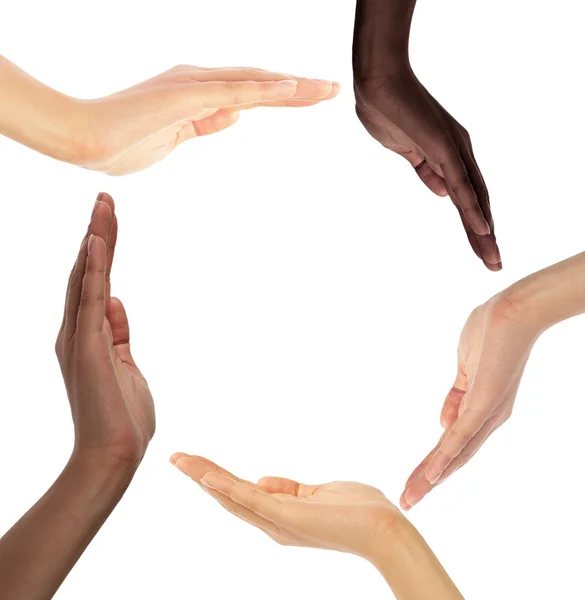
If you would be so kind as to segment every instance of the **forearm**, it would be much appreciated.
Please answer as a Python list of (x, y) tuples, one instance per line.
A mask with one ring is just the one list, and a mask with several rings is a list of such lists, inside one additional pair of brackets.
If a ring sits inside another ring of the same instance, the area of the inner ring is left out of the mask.
[(406, 518), (401, 518), (399, 525), (395, 527), (385, 542), (379, 548), (375, 559), (371, 561), (383, 576), (392, 590), (397, 600), (462, 600), (463, 597), (428, 545), (412, 524)]
[(133, 470), (99, 466), (85, 460), (72, 459), (47, 493), (0, 540), (0, 597), (7, 600), (47, 600), (52, 598), (72, 568), (122, 497), (133, 476)]
[(509, 305), (514, 316), (530, 324), (539, 333), (560, 322), (585, 312), (585, 252), (575, 256), (533, 274), (519, 281), (499, 294)]
[(365, 76), (369, 73), (379, 73), (394, 69), (399, 70), (409, 65), (408, 48), (412, 19), (416, 0), (357, 0), (354, 35), (353, 56), (354, 71), (359, 75)]
[(41, 153), (66, 162), (75, 162), (76, 148), (82, 135), (82, 123), (81, 104), (71, 98), (56, 91), (34, 79), (5, 58), (0, 55), (0, 133)]

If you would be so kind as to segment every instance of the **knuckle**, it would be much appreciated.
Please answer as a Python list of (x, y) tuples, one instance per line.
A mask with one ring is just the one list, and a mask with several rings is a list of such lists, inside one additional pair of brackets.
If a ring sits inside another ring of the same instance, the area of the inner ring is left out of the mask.
[(279, 536), (271, 535), (269, 534), (276, 543), (281, 546), (288, 546), (290, 545), (287, 540)]
[(458, 442), (458, 444), (466, 444), (470, 441), (473, 436), (471, 430), (467, 429), (459, 429), (455, 428), (452, 430), (452, 434), (454, 441)]
[(193, 68), (189, 65), (185, 64), (179, 64), (174, 66), (167, 71), (169, 73), (175, 73), (184, 71), (188, 69)]
[(459, 172), (453, 181), (451, 185), (454, 192), (460, 191), (466, 189), (473, 188), (472, 182), (470, 177), (467, 172)]
[(469, 132), (465, 127), (461, 126), (460, 131), (461, 135), (465, 142), (469, 143), (471, 140), (471, 138)]
[(83, 290), (80, 297), (80, 305), (81, 307), (105, 301), (105, 296), (103, 292), (91, 292)]

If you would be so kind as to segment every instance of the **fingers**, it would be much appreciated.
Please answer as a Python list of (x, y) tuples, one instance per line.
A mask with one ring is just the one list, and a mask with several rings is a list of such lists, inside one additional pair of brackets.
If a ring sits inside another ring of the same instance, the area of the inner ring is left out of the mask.
[(201, 480), (210, 472), (226, 471), (210, 461), (197, 457), (193, 457), (184, 453), (176, 453), (171, 458), (171, 463), (194, 481), (200, 484), (203, 489), (229, 512), (241, 519), (261, 529), (269, 534), (277, 534), (277, 529), (273, 523), (257, 514), (251, 510), (239, 504), (230, 498), (220, 492), (201, 484)]
[(198, 96), (198, 103), (205, 109), (219, 109), (242, 106), (258, 103), (279, 101), (295, 96), (298, 84), (296, 80), (283, 80), (281, 81), (264, 81), (228, 82), (207, 82), (195, 84), (195, 90)]
[(248, 109), (262, 106), (267, 107), (304, 107), (313, 106), (332, 99), (338, 95), (340, 91), (340, 87), (338, 83), (334, 82), (330, 82), (331, 91), (323, 97), (311, 98), (306, 90), (299, 90), (297, 87), (297, 91), (293, 97), (280, 101), (257, 103), (253, 105), (249, 105), (243, 108)]
[(208, 472), (201, 480), (201, 484), (226, 496), (241, 506), (274, 523), (279, 523), (282, 518), (282, 501), (277, 497), (267, 493), (262, 490), (239, 481), (237, 481), (215, 472)]
[(484, 216), (475, 191), (465, 165), (458, 152), (454, 151), (449, 158), (440, 165), (446, 184), (447, 190), (455, 203), (461, 210), (464, 218), (469, 224), (474, 233), (480, 236), (487, 236), (490, 232), (490, 228), (488, 223)]
[[(211, 471), (216, 472), (234, 480), (242, 482), (253, 487), (260, 487), (246, 480), (240, 478), (208, 459), (197, 455), (190, 455), (180, 452), (172, 455), (170, 459), (171, 463), (179, 468), (178, 461), (183, 458), (194, 461), (203, 467), (203, 471), (200, 472), (200, 476), (197, 480), (198, 483), (203, 474)], [(201, 468), (196, 464), (191, 464), (192, 468), (191, 472), (197, 472), (193, 469)], [(182, 465), (187, 465), (188, 463), (181, 462)]]
[(234, 67), (203, 69), (196, 67), (183, 66), (174, 71), (174, 75), (187, 77), (194, 82), (257, 82), (296, 81), (297, 86), (294, 98), (298, 100), (327, 100), (336, 96), (339, 91), (339, 83), (326, 80), (306, 78), (283, 73), (245, 67)]
[(226, 510), (238, 518), (260, 529), (269, 535), (274, 536), (278, 536), (278, 529), (276, 525), (237, 503), (221, 493), (211, 489), (201, 486), (204, 490), (222, 506)]
[[(240, 110), (247, 110), (258, 107), (303, 107), (312, 106), (333, 98), (339, 94), (339, 84), (317, 80), (305, 80), (299, 79), (299, 85), (294, 96), (289, 99), (270, 102), (258, 102), (240, 106)], [(218, 111), (206, 118), (186, 123), (178, 133), (176, 146), (190, 139), (216, 133), (233, 125), (238, 121), (240, 111), (228, 108), (218, 110)], [(324, 96), (321, 95), (328, 89)]]
[(500, 270), (502, 267), (500, 254), (496, 240), (494, 230), (494, 226), (489, 199), (489, 194), (482, 175), (476, 162), (470, 145), (461, 149), (461, 154), (462, 158), (474, 189), (476, 191), (478, 202), (481, 208), (482, 212), (490, 227), (490, 234), (486, 236), (478, 236), (477, 239), (480, 250), (481, 257), (486, 267), (493, 271)]
[(113, 214), (112, 217), (109, 234), (107, 238), (107, 256), (106, 279), (106, 309), (109, 305), (111, 285), (111, 273), (113, 264), (114, 256), (118, 233), (118, 224), (117, 217), (114, 212), (115, 208), (114, 208), (113, 199), (110, 206)]
[(436, 451), (440, 446), (445, 438), (448, 432), (444, 432), (436, 446), (429, 452), (425, 458), (417, 467), (410, 476), (405, 484), (405, 488), (408, 488), (413, 481), (419, 477), (419, 475), (423, 473), (433, 456)]
[(176, 453), (171, 458), (171, 463), (178, 469), (194, 481), (200, 484), (202, 477), (213, 469), (196, 458), (183, 453)]
[(442, 483), (454, 473), (466, 464), (472, 458), (491, 435), (507, 418), (509, 414), (500, 418), (496, 417), (490, 418), (476, 435), (469, 443), (464, 450), (450, 465), (444, 472), (439, 480), (434, 484), (430, 483), (424, 474), (424, 469), (433, 455), (434, 451), (430, 453), (417, 470), (416, 476), (411, 476), (408, 481), (400, 500), (401, 507), (405, 510), (409, 510), (424, 498), (433, 488)]
[(107, 250), (105, 240), (91, 233), (88, 241), (85, 273), (82, 281), (78, 314), (77, 319), (77, 332), (81, 335), (86, 335), (102, 331), (106, 312), (105, 302), (106, 295)]
[(469, 443), (480, 430), (490, 416), (489, 412), (473, 407), (467, 407), (463, 411), (447, 434), (444, 440), (436, 452), (425, 470), (425, 478), (432, 484), (436, 483), (454, 459), (458, 457)]
[(94, 206), (89, 226), (81, 244), (75, 264), (70, 274), (66, 298), (63, 322), (62, 327), (66, 340), (70, 340), (76, 332), (79, 307), (81, 298), (82, 282), (86, 271), (88, 251), (88, 238), (92, 234), (103, 240), (107, 239), (112, 226), (114, 204), (110, 196), (102, 193), (98, 197)]

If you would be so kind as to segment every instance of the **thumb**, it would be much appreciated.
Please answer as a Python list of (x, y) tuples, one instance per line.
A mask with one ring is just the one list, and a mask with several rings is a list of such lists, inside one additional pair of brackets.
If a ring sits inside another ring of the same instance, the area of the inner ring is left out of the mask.
[(417, 174), (423, 183), (435, 194), (442, 197), (446, 197), (448, 193), (446, 188), (444, 179), (432, 169), (426, 160), (423, 160), (416, 165), (411, 165), (414, 167)]
[(298, 495), (300, 484), (295, 481), (278, 477), (264, 477), (258, 481), (258, 485), (266, 492), (272, 494), (280, 493), (294, 496)]
[(304, 498), (310, 496), (317, 490), (318, 486), (305, 485), (289, 479), (278, 477), (264, 477), (258, 481), (258, 485), (261, 489), (270, 494), (284, 494), (294, 496), (300, 498)]
[(186, 123), (177, 134), (176, 146), (190, 139), (207, 135), (211, 135), (229, 127), (237, 122), (239, 115), (238, 111), (222, 109), (205, 118)]
[(467, 389), (467, 379), (461, 368), (458, 368), (458, 373), (455, 382), (446, 397), (441, 411), (440, 420), (441, 426), (446, 429), (452, 426), (458, 418), (460, 408), (462, 400), (466, 393)]
[(125, 309), (122, 303), (118, 298), (111, 297), (107, 312), (107, 319), (110, 325), (112, 336), (112, 342), (116, 353), (122, 362), (127, 363), (135, 367), (136, 366), (130, 351), (130, 333), (128, 320)]

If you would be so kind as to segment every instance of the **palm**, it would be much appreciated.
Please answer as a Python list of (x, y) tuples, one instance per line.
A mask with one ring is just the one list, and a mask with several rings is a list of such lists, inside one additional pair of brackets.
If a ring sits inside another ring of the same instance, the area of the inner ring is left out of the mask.
[(532, 344), (530, 338), (524, 336), (517, 324), (502, 315), (502, 307), (496, 298), (477, 308), (472, 312), (462, 332), (458, 354), (458, 376), (452, 391), (445, 404), (443, 412), (442, 424), (446, 428), (453, 424), (464, 408), (480, 403), (490, 405), (490, 420), (497, 426), (510, 416), (524, 368), (528, 359)]
[(400, 514), (379, 489), (364, 484), (349, 482), (336, 482), (313, 486), (307, 486), (281, 479), (270, 478), (260, 481), (260, 487), (282, 500), (292, 519), (291, 526), (280, 525), (278, 535), (273, 537), (278, 541), (287, 545), (333, 549), (367, 555), (371, 552), (372, 541), (379, 539), (391, 521)]

